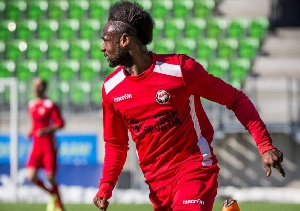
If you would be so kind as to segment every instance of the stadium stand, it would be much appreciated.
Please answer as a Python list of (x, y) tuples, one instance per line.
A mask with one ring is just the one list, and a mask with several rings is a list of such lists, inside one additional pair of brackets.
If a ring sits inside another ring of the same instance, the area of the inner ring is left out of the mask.
[[(93, 103), (100, 102), (97, 94), (93, 92), (97, 80), (101, 82), (112, 70), (108, 65), (100, 48), (102, 44), (101, 33), (107, 18), (107, 14), (110, 4), (115, 1), (103, 0), (58, 0), (54, 1), (40, 0), (24, 0), (10, 1), (0, 0), (0, 11), (4, 11), (0, 17), (0, 58), (4, 61), (1, 65), (1, 77), (9, 77), (14, 76), (27, 83), (34, 77), (38, 76), (52, 81), (58, 84), (59, 95), (64, 97), (55, 97), (61, 105), (75, 106), (79, 107), (80, 102), (87, 103), (77, 96), (83, 96), (82, 88), (65, 89), (71, 84), (80, 81), (90, 82), (91, 86), (90, 91), (85, 93), (89, 98), (89, 106), (82, 106), (82, 110), (91, 108)], [(152, 14), (156, 24), (153, 42), (148, 48), (158, 53), (168, 53), (172, 52), (183, 53), (195, 58), (212, 73), (232, 83), (236, 86), (241, 87), (245, 78), (251, 72), (251, 66), (258, 53), (263, 40), (266, 35), (269, 24), (267, 17), (244, 18), (240, 17), (226, 17), (218, 14), (219, 0), (205, 0), (201, 1), (195, 0), (144, 0), (138, 2)], [(250, 67), (241, 68), (240, 59), (249, 63)]]

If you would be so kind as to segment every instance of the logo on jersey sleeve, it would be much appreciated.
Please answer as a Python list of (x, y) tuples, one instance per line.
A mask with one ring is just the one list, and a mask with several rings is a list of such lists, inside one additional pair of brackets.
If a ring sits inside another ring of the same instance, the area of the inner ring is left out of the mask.
[(170, 99), (170, 94), (164, 90), (159, 90), (156, 94), (156, 100), (159, 104), (163, 104), (167, 103)]

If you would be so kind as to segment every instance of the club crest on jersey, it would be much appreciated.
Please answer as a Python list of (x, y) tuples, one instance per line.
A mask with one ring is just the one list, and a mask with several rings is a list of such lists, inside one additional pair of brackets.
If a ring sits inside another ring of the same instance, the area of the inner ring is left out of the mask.
[(38, 110), (38, 114), (40, 115), (44, 115), (46, 111), (44, 107), (39, 107)]
[(156, 100), (159, 104), (163, 104), (167, 103), (170, 99), (170, 94), (164, 90), (159, 90), (156, 94)]

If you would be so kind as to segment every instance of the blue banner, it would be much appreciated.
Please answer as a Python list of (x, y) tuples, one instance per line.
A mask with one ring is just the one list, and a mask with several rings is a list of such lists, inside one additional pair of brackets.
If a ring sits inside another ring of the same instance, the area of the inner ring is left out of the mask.
[[(21, 165), (25, 165), (27, 160), (28, 155), (30, 150), (31, 142), (32, 141), (28, 139), (24, 136), (19, 134), (18, 139), (19, 143), (18, 148), (18, 156), (19, 164)], [(9, 135), (5, 134), (0, 134), (0, 164), (9, 164), (10, 158), (10, 140)]]
[[(59, 147), (59, 153), (58, 160), (59, 164), (83, 165), (88, 164), (97, 164), (97, 134), (61, 134), (56, 135), (57, 142)], [(31, 140), (20, 134), (18, 138), (19, 144), (18, 152), (19, 160), (19, 165), (22, 166), (26, 164), (30, 150), (31, 144), (32, 144)], [(10, 156), (10, 139), (8, 134), (0, 134), (0, 164), (9, 164)]]
[(58, 143), (59, 149), (59, 155), (58, 160), (60, 164), (72, 164), (77, 165), (92, 164), (96, 164), (97, 162), (97, 135), (93, 134), (86, 134), (82, 135), (76, 134), (58, 134), (56, 137)]

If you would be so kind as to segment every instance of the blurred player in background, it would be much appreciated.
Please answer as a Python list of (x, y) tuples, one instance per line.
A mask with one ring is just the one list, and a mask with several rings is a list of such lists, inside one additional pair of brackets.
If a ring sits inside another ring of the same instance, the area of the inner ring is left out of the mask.
[[(29, 101), (28, 106), (29, 112), (32, 122), (31, 130), (28, 134), (28, 138), (32, 138), (33, 142), (27, 165), (29, 180), (39, 187), (46, 191), (51, 195), (51, 199), (47, 206), (47, 211), (60, 211), (64, 210), (55, 176), (57, 168), (57, 152), (58, 154), (57, 144), (54, 135), (55, 131), (62, 128), (64, 125), (64, 121), (56, 104), (52, 100), (47, 98), (46, 94), (47, 82), (39, 78), (35, 78), (33, 81), (33, 91), (36, 97), (36, 99)], [(44, 168), (45, 172), (50, 184), (50, 188), (46, 186), (43, 181), (39, 178), (37, 173), (40, 168)]]
[(142, 9), (138, 4), (127, 1), (116, 2), (110, 9), (108, 20), (103, 30), (103, 37), (104, 42), (101, 48), (111, 67), (120, 66), (105, 79), (102, 90), (105, 151), (104, 163), (98, 191), (94, 199), (94, 204), (101, 210), (106, 210), (108, 206), (108, 200), (111, 196), (126, 159), (129, 139), (128, 134), (129, 129), (138, 153), (139, 164), (150, 190), (149, 197), (156, 211), (211, 211), (217, 192), (219, 167), (211, 144), (213, 140), (214, 130), (201, 104), (200, 97), (216, 102), (232, 110), (238, 119), (253, 137), (269, 177), (271, 173), (271, 167), (276, 168), (284, 177), (285, 173), (281, 165), (283, 158), (283, 153), (274, 147), (269, 133), (253, 104), (245, 94), (220, 79), (208, 73), (198, 62), (186, 55), (178, 54), (157, 54), (148, 51), (146, 46), (152, 41), (154, 22), (150, 14)]

